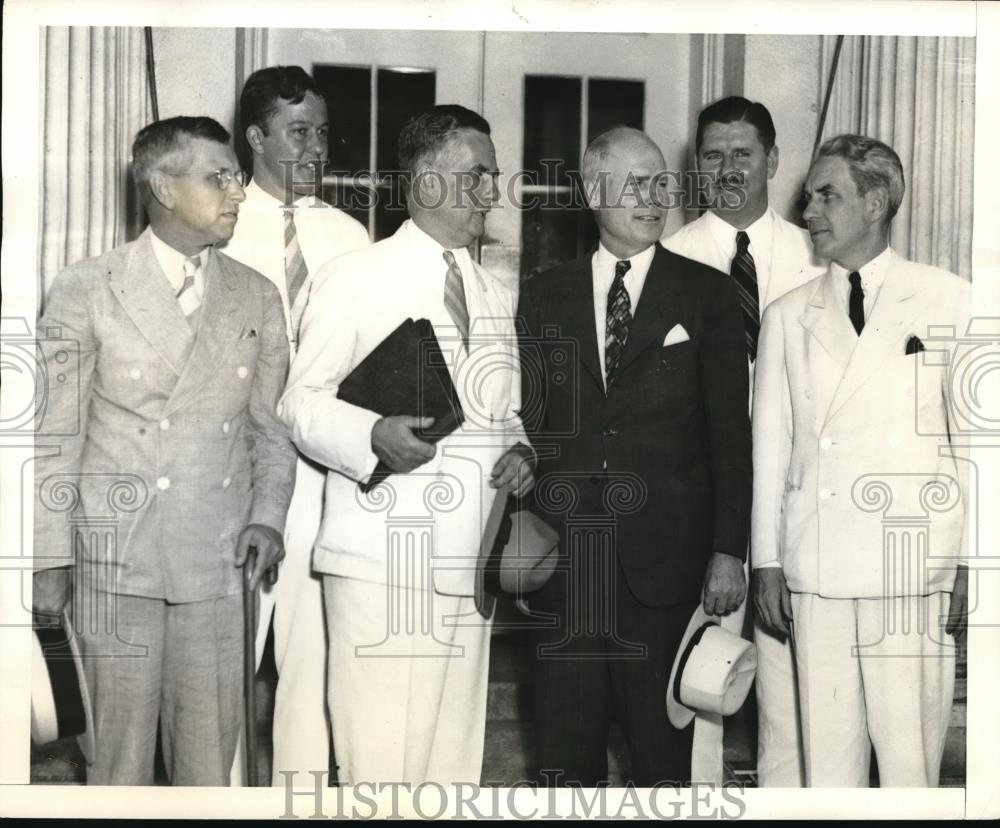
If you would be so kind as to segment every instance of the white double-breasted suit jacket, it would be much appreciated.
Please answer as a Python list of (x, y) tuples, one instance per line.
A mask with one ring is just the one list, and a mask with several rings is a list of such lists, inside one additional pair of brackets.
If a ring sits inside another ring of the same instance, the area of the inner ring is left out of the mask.
[[(966, 464), (951, 453), (957, 428), (953, 375), (957, 344), (966, 333), (971, 285), (947, 271), (910, 262), (891, 251), (886, 277), (859, 338), (846, 313), (847, 282), (830, 272), (782, 296), (765, 310), (759, 342), (753, 410), (755, 480), (751, 540), (754, 564), (780, 561), (791, 590), (831, 598), (868, 598), (926, 594), (953, 589), (956, 562), (965, 555), (968, 476)], [(907, 343), (915, 336), (925, 348), (908, 354)]]

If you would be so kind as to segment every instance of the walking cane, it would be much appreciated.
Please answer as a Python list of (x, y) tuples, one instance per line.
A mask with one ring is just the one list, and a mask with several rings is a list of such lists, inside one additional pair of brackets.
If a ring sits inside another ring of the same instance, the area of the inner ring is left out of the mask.
[(256, 550), (251, 547), (243, 571), (244, 650), (244, 720), (247, 785), (253, 787), (258, 786), (258, 776), (256, 738), (256, 668), (255, 649), (257, 622), (255, 591), (249, 587), (255, 564)]

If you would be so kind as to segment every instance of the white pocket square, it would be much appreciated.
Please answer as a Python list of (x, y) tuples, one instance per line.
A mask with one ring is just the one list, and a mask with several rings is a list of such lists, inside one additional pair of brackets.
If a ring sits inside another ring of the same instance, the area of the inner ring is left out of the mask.
[(671, 346), (691, 340), (685, 328), (680, 324), (676, 324), (667, 334), (663, 341), (662, 347)]

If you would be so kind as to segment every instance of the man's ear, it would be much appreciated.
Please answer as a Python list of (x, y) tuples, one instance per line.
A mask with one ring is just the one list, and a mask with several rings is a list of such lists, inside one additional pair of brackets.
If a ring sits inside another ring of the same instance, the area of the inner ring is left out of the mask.
[(427, 166), (422, 166), (414, 175), (411, 182), (411, 196), (419, 207), (426, 209), (432, 209), (444, 206), (447, 198), (447, 187), (443, 175), (438, 171)]
[(888, 209), (888, 190), (884, 187), (874, 187), (866, 193), (864, 198), (865, 204), (865, 217), (868, 222), (874, 224), (879, 224), (883, 223)]
[(154, 170), (150, 176), (149, 185), (150, 191), (154, 199), (158, 202), (166, 209), (172, 209), (176, 202), (176, 200), (173, 190), (173, 183), (170, 176), (159, 170)]
[(767, 177), (769, 180), (773, 178), (777, 171), (779, 164), (779, 150), (777, 145), (773, 145), (767, 156)]
[(246, 128), (245, 134), (248, 145), (254, 153), (259, 155), (263, 153), (263, 143), (264, 133), (260, 126), (253, 124)]

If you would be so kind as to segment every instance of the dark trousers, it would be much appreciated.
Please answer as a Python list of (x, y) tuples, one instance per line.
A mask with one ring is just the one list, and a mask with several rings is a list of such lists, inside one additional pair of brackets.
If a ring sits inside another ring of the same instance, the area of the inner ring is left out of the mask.
[(610, 722), (615, 714), (624, 729), (631, 761), (631, 781), (642, 788), (661, 783), (689, 783), (693, 725), (678, 731), (667, 720), (665, 701), (671, 665), (698, 599), (663, 607), (642, 606), (631, 593), (614, 550), (597, 551), (590, 549), (572, 557), (570, 566), (557, 572), (543, 591), (529, 603), (533, 612), (556, 618), (555, 626), (533, 631), (535, 729), (539, 782), (544, 785), (580, 784), (589, 788), (608, 779), (607, 748)]

